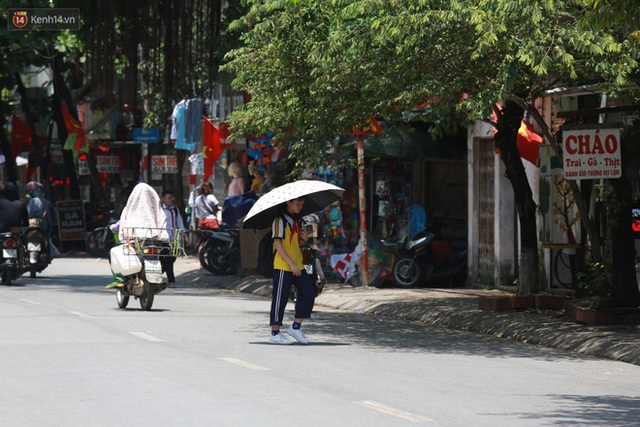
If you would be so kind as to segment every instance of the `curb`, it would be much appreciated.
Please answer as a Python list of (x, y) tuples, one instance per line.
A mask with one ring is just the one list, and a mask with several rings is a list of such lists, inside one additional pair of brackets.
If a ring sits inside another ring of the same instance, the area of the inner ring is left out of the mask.
[[(395, 319), (413, 321), (503, 338), (524, 343), (544, 346), (591, 356), (629, 363), (640, 366), (640, 327), (628, 325), (596, 326), (577, 323), (561, 310), (526, 309), (521, 311), (510, 310), (500, 311), (484, 311), (479, 308), (480, 296), (472, 290), (460, 290), (459, 294), (470, 293), (469, 298), (461, 298), (460, 301), (416, 296), (398, 291), (396, 295), (380, 292), (380, 298), (375, 294), (378, 288), (368, 288), (368, 295), (362, 295), (361, 288), (335, 287), (324, 291), (316, 300), (316, 304), (330, 308)], [(266, 297), (271, 296), (271, 280), (256, 276), (216, 276), (205, 273), (192, 278), (198, 285), (255, 294)]]

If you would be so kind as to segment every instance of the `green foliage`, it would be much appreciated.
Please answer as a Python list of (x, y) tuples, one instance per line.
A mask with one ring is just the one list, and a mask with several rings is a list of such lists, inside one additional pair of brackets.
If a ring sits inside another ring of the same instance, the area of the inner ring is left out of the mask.
[(595, 200), (601, 204), (606, 211), (609, 225), (612, 227), (618, 227), (621, 208), (621, 203), (618, 195), (608, 183), (605, 182), (594, 185), (595, 195)]
[(608, 269), (606, 265), (602, 263), (593, 262), (586, 264), (584, 271), (577, 273), (577, 283), (578, 289), (584, 292), (585, 296), (590, 297), (601, 297), (610, 296), (611, 292), (611, 287), (607, 279)]
[[(603, 3), (595, 7), (576, 0), (537, 1), (525, 0), (398, 0), (391, 2), (380, 0), (312, 0), (303, 2), (267, 0), (252, 2), (248, 15), (232, 24), (232, 28), (243, 31), (242, 46), (230, 52), (225, 69), (237, 73), (236, 88), (251, 93), (253, 102), (231, 116), (232, 129), (238, 135), (276, 129), (296, 129), (278, 137), (286, 144), (302, 140), (317, 147), (374, 116), (399, 119), (408, 106), (422, 104), (427, 96), (438, 101), (429, 106), (426, 119), (436, 123), (450, 116), (453, 105), (467, 120), (485, 119), (497, 100), (512, 100), (528, 108), (533, 108), (533, 100), (544, 91), (561, 83), (565, 85), (604, 82), (620, 85), (631, 83), (637, 69), (638, 47), (633, 25), (588, 26)], [(463, 92), (467, 95), (463, 103), (459, 101)]]

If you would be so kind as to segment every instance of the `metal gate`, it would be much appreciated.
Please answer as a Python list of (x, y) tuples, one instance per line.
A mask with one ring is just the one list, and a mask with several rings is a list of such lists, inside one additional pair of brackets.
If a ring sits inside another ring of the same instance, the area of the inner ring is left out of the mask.
[(477, 246), (478, 250), (477, 270), (478, 274), (477, 281), (483, 283), (490, 284), (494, 284), (495, 244), (494, 232), (495, 222), (495, 200), (494, 193), (495, 187), (494, 180), (495, 158), (493, 139), (477, 139), (475, 143), (474, 151), (477, 153), (476, 158), (478, 167), (474, 168), (476, 176), (475, 180), (477, 184), (478, 196), (477, 227), (478, 242)]

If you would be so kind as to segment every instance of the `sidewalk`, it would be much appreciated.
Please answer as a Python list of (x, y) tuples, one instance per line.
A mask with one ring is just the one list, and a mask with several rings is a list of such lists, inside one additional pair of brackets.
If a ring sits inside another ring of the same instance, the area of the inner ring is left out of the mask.
[[(501, 291), (470, 289), (441, 289), (355, 288), (338, 284), (328, 284), (316, 300), (316, 305), (365, 314), (421, 322), (534, 344), (640, 365), (640, 326), (615, 325), (603, 326), (591, 326), (577, 323), (562, 311), (530, 309), (494, 312), (479, 310), (479, 297), (504, 295)], [(177, 281), (184, 286), (212, 287), (239, 291), (271, 297), (271, 280), (258, 276), (216, 276), (200, 268), (196, 258), (187, 257), (178, 259), (176, 266)]]

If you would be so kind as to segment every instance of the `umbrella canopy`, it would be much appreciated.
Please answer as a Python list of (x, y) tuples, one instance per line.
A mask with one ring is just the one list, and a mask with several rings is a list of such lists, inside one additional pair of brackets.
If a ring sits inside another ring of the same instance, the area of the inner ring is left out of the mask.
[(277, 187), (260, 197), (250, 210), (246, 216), (243, 223), (243, 228), (248, 229), (262, 229), (271, 227), (273, 221), (285, 202), (305, 196), (305, 201), (304, 206), (299, 216), (302, 216), (310, 214), (323, 209), (342, 197), (343, 189), (335, 185), (315, 180), (299, 180)]

